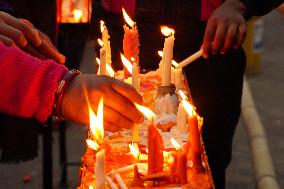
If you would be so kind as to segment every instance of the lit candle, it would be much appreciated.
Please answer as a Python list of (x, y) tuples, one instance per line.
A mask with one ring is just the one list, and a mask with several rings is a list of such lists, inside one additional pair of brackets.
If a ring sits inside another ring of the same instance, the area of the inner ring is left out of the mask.
[(180, 132), (183, 133), (181, 132), (186, 132), (187, 115), (187, 114), (181, 102), (178, 107), (177, 118), (177, 126)]
[(95, 172), (95, 177), (96, 189), (105, 189), (105, 165), (104, 167), (105, 163), (105, 150), (102, 150), (96, 153)]
[(137, 61), (133, 61), (132, 72), (132, 86), (137, 90), (135, 91), (139, 92), (139, 75), (138, 66), (136, 62)]
[(106, 62), (109, 66), (110, 65), (112, 64), (111, 57), (111, 53), (110, 40), (109, 42), (110, 37), (108, 33), (107, 27), (106, 26), (104, 22), (104, 21), (101, 20), (100, 22), (101, 26), (99, 27), (101, 27), (102, 39), (106, 53)]
[(163, 171), (163, 162), (164, 164), (163, 157), (163, 148), (164, 150), (163, 142), (162, 138), (157, 129), (153, 124), (152, 122), (148, 127), (148, 174), (151, 174), (161, 172)]
[[(129, 27), (126, 24), (123, 26), (124, 30), (123, 48), (123, 50), (125, 57), (129, 60), (130, 60), (132, 56), (135, 60), (137, 64), (137, 67), (139, 67), (139, 39), (138, 30), (136, 24), (128, 15), (124, 9), (122, 9), (124, 18)], [(127, 77), (129, 73), (125, 70), (126, 77)]]
[(198, 128), (198, 121), (196, 112), (195, 112), (193, 107), (188, 101), (184, 100), (182, 102), (188, 114), (188, 127), (191, 144), (192, 158), (193, 163), (193, 167), (198, 170), (203, 169), (201, 157), (201, 151), (200, 134)]
[(180, 68), (175, 68), (174, 71), (174, 82), (177, 90), (181, 88), (182, 84), (182, 69)]
[[(174, 181), (177, 181), (182, 184), (186, 184), (187, 182), (187, 154), (185, 150), (181, 148), (181, 146), (177, 143), (175, 139), (171, 138), (171, 142), (176, 149), (178, 151), (173, 152), (172, 154), (174, 158), (174, 160), (173, 164), (171, 168), (172, 176)], [(176, 178), (177, 177), (179, 178)]]
[(169, 86), (171, 81), (171, 68), (173, 55), (174, 39), (175, 41), (174, 34), (174, 30), (167, 27), (162, 27), (161, 29), (162, 33), (166, 36), (164, 44), (163, 53), (163, 67), (162, 82), (162, 86)]

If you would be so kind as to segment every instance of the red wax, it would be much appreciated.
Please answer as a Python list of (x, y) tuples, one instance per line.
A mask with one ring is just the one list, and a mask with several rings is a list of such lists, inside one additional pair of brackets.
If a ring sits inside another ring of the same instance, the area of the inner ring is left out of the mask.
[[(124, 25), (123, 28), (124, 28), (124, 32), (123, 47), (123, 52), (125, 57), (131, 62), (131, 57), (133, 57), (138, 66), (139, 64), (139, 37), (137, 27), (135, 26), (132, 28), (127, 27), (129, 26)], [(125, 78), (127, 78), (131, 75), (130, 74), (124, 66), (124, 70)]]
[(152, 124), (148, 126), (148, 174), (151, 174), (164, 171), (163, 170), (163, 148), (164, 150), (162, 138), (157, 129), (154, 125), (153, 126)]
[(194, 167), (198, 168), (202, 167), (201, 154), (201, 153), (200, 134), (198, 128), (198, 123), (197, 116), (195, 115), (188, 117), (188, 126), (190, 134), (191, 144), (192, 157), (193, 165)]

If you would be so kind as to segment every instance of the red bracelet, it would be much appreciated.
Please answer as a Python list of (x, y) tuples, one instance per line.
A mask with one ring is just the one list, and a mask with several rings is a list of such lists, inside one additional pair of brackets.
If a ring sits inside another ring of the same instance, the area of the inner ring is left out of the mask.
[(80, 74), (81, 72), (77, 70), (73, 69), (67, 72), (60, 81), (58, 85), (58, 86), (57, 90), (55, 94), (55, 98), (53, 106), (53, 115), (59, 118), (61, 118), (60, 115), (61, 115), (61, 111), (60, 107), (62, 99), (64, 93), (66, 88), (68, 85), (72, 80), (76, 76)]

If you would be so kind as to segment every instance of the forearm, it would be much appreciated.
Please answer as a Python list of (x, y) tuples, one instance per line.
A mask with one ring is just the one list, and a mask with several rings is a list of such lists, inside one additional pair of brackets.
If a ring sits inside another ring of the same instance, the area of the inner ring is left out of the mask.
[(52, 107), (54, 100), (54, 95), (59, 81), (66, 72), (67, 68), (51, 60), (43, 61), (29, 55), (17, 48), (13, 47), (7, 47), (1, 44), (0, 45), (0, 76), (1, 74), (0, 83), (0, 112), (23, 117), (33, 117), (40, 121), (45, 121), (52, 111)]

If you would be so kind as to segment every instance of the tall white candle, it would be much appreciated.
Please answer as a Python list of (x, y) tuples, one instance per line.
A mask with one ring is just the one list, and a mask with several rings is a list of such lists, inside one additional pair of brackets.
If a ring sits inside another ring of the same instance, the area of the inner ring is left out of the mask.
[(132, 86), (137, 90), (135, 91), (139, 91), (139, 74), (138, 67), (136, 62), (134, 62), (132, 68)]
[(187, 115), (187, 113), (182, 104), (181, 102), (178, 107), (177, 118), (177, 126), (180, 132), (186, 132)]
[(100, 50), (100, 75), (106, 75), (106, 51), (104, 47), (104, 45)]
[(163, 51), (163, 73), (162, 82), (162, 86), (169, 86), (171, 81), (171, 68), (173, 55), (174, 39), (175, 41), (174, 34), (169, 35), (171, 36), (165, 38), (164, 46)]
[(104, 167), (105, 161), (105, 150), (102, 150), (96, 153), (95, 172), (95, 177), (96, 185), (96, 189), (105, 189), (105, 165)]
[(175, 68), (174, 75), (175, 79), (174, 80), (175, 85), (177, 90), (181, 88), (182, 84), (182, 69), (180, 68)]

